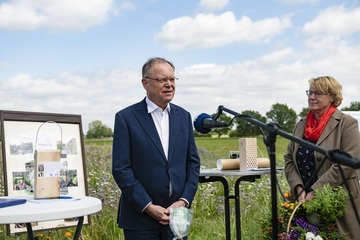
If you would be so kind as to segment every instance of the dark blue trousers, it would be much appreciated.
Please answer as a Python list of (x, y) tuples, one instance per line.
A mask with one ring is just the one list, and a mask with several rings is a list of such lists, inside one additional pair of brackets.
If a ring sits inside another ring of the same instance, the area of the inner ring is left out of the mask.
[[(174, 235), (171, 230), (169, 225), (165, 225), (160, 228), (156, 229), (142, 230), (129, 230), (125, 229), (123, 230), (124, 234), (125, 240), (173, 240), (175, 236)], [(183, 240), (187, 240), (187, 237), (183, 237)]]

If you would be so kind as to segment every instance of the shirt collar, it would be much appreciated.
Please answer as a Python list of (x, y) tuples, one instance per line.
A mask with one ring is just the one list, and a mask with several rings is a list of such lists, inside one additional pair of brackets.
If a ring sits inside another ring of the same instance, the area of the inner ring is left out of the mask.
[[(159, 107), (147, 97), (146, 97), (145, 101), (146, 99), (146, 101), (148, 113), (151, 113), (157, 109), (161, 109), (159, 110), (164, 111)], [(166, 108), (164, 109), (168, 111), (169, 114), (171, 109), (170, 107), (170, 104), (168, 104)]]

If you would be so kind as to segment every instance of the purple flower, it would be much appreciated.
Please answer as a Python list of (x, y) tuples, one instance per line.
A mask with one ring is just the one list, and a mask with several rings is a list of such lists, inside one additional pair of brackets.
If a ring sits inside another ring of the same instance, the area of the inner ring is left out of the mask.
[[(296, 220), (295, 218), (295, 226), (299, 226), (304, 229), (309, 229), (311, 233), (315, 234), (313, 235), (317, 235), (319, 234), (319, 230), (318, 227), (310, 224), (306, 221), (301, 218), (297, 218)], [(293, 239), (299, 239), (297, 238), (290, 238)]]
[(307, 229), (309, 226), (308, 222), (307, 222), (300, 218), (297, 218), (295, 221), (295, 225), (297, 225), (303, 228), (303, 229)]
[(319, 230), (317, 226), (311, 225), (310, 226), (310, 230), (314, 235), (318, 235), (319, 234)]
[(290, 235), (290, 239), (295, 240), (296, 240), (300, 239), (301, 235), (299, 231), (297, 230), (291, 230)]

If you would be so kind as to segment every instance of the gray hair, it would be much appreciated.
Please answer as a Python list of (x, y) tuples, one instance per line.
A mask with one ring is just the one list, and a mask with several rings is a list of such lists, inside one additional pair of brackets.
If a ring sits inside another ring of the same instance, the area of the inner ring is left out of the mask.
[(147, 74), (151, 68), (153, 64), (157, 62), (168, 63), (173, 69), (175, 72), (175, 67), (172, 62), (169, 61), (164, 58), (158, 57), (152, 57), (154, 58), (149, 58), (145, 64), (143, 65), (142, 70), (142, 76), (144, 79), (147, 75)]

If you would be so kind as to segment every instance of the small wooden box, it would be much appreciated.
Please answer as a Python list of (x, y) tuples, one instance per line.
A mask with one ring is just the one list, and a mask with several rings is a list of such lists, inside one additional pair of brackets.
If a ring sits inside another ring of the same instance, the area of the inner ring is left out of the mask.
[(46, 198), (56, 198), (60, 196), (60, 150), (35, 150), (35, 184), (34, 191), (35, 189), (34, 195), (35, 199)]
[(256, 168), (258, 167), (257, 160), (257, 139), (255, 138), (240, 138), (239, 141), (239, 148), (240, 166), (240, 170), (246, 170), (250, 168)]

